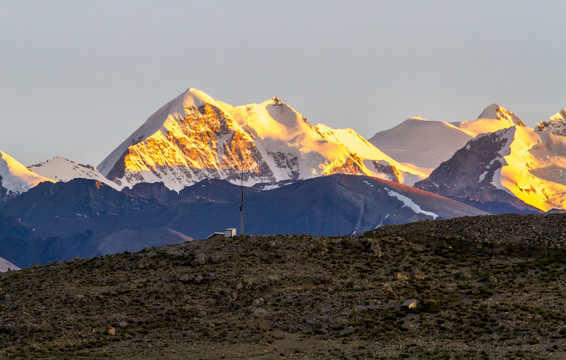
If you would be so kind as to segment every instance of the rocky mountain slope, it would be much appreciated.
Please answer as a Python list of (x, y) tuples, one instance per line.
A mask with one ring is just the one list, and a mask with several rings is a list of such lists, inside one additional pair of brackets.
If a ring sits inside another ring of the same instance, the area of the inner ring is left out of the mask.
[[(0, 162), (0, 220), (8, 222), (0, 231), (0, 255), (21, 267), (50, 260), (93, 256), (207, 237), (211, 233), (239, 225), (240, 188), (234, 184), (245, 183), (246, 232), (252, 234), (354, 235), (384, 225), (479, 214), (512, 212), (527, 213), (564, 210), (566, 189), (565, 170), (566, 138), (560, 135), (566, 122), (564, 111), (539, 124), (536, 130), (528, 128), (511, 112), (495, 104), (488, 106), (476, 120), (457, 123), (440, 122), (414, 118), (373, 138), (388, 155), (352, 129), (333, 129), (322, 124), (313, 126), (299, 113), (277, 98), (258, 104), (234, 106), (221, 102), (198, 90), (189, 89), (154, 114), (99, 165), (101, 171), (60, 157), (26, 168), (3, 153)], [(365, 175), (351, 177), (342, 174)], [(404, 185), (412, 185), (425, 192)]]
[(489, 133), (514, 126), (525, 126), (515, 114), (496, 104), (490, 104), (474, 121), (456, 122), (432, 121), (418, 117), (410, 118), (394, 128), (377, 133), (368, 141), (396, 160), (407, 165), (412, 165), (429, 174), (443, 162), (447, 160), (470, 140), (480, 134)]
[[(563, 240), (549, 246), (544, 237), (561, 234), (565, 214), (544, 216), (497, 216), (467, 217), (445, 221), (428, 221), (405, 225), (384, 227), (358, 238), (297, 236), (245, 236), (229, 239), (223, 237), (92, 259), (55, 263), (0, 275), (0, 358), (46, 358), (183, 359), (190, 358), (214, 359), (223, 358), (291, 359), (314, 358), (337, 359), (373, 358), (464, 359), (558, 359), (566, 357), (565, 300), (563, 295), (566, 290), (566, 250)], [(530, 242), (534, 229), (541, 232), (543, 242)], [(494, 233), (503, 234), (494, 244), (489, 236)], [(513, 224), (511, 232), (501, 224)]]
[[(57, 259), (69, 259), (79, 256), (84, 258), (122, 251), (135, 251), (144, 247), (204, 238), (216, 231), (239, 226), (241, 188), (223, 180), (205, 180), (177, 193), (161, 184), (137, 184), (129, 193), (119, 192), (101, 183), (83, 179), (76, 179), (66, 183), (42, 184), (18, 197), (0, 205), (0, 213), (12, 224), (0, 229), (0, 255), (21, 267)], [(389, 181), (361, 176), (333, 175), (298, 182), (272, 190), (244, 189), (245, 232), (249, 234), (276, 234), (353, 235), (386, 224), (402, 223), (419, 220), (483, 214), (480, 210), (452, 200)]]
[(68, 182), (42, 183), (23, 194), (0, 204), (0, 255), (20, 267), (30, 266), (37, 262), (42, 263), (52, 260), (60, 259), (64, 260), (79, 257), (85, 258), (124, 251), (136, 251), (148, 246), (156, 246), (187, 241), (190, 237), (157, 224), (148, 224), (152, 218), (151, 210), (157, 212), (165, 208), (161, 205), (143, 198), (136, 198), (115, 190), (99, 182), (85, 179), (75, 179)]
[(566, 136), (566, 106), (564, 109), (552, 116), (546, 121), (539, 122), (535, 128), (535, 131), (540, 132), (549, 132), (555, 134), (555, 135)]
[[(245, 196), (245, 223), (246, 234), (306, 234), (321, 235), (358, 234), (385, 224), (410, 222), (423, 219), (446, 218), (478, 214), (478, 210), (460, 203), (441, 197), (437, 197), (404, 185), (384, 180), (360, 176), (342, 175), (334, 175), (302, 181), (269, 191), (250, 191)], [(200, 183), (182, 192), (180, 196), (192, 195), (202, 201), (212, 201), (217, 205), (209, 210), (204, 207), (195, 209), (194, 204), (186, 205), (179, 204), (176, 208), (191, 214), (190, 218), (195, 219), (183, 225), (179, 223), (180, 228), (195, 238), (202, 237), (191, 234), (201, 233), (210, 219), (217, 218), (223, 219), (224, 223), (214, 222), (216, 228), (221, 230), (225, 227), (239, 227), (239, 189), (232, 185), (230, 190), (225, 183), (213, 182), (211, 183)], [(217, 200), (217, 193), (224, 193), (222, 200)], [(231, 192), (232, 201), (226, 197)], [(208, 229), (212, 232), (214, 229), (211, 225)], [(199, 223), (201, 230), (197, 230)]]
[[(78, 178), (92, 179), (127, 193), (137, 184), (163, 183), (167, 188), (179, 192), (184, 188), (204, 179), (224, 179), (232, 182), (271, 188), (302, 179), (334, 174), (361, 174), (410, 185), (420, 181), (417, 187), (456, 199), (495, 213), (510, 211), (529, 212), (563, 208), (562, 199), (564, 192), (562, 143), (560, 133), (565, 121), (560, 113), (539, 124), (536, 130), (528, 129), (515, 114), (495, 104), (488, 106), (475, 121), (446, 123), (413, 118), (392, 129), (375, 135), (371, 140), (389, 153), (385, 153), (351, 129), (333, 129), (321, 124), (313, 126), (300, 114), (277, 98), (258, 104), (234, 106), (219, 101), (196, 89), (189, 89), (154, 114), (99, 165), (101, 172), (90, 166), (81, 165), (60, 157), (30, 167), (43, 180), (67, 181)], [(0, 187), (0, 198), (19, 194), (37, 184), (36, 180), (19, 187), (12, 181), (8, 187)], [(492, 139), (496, 136), (500, 140), (515, 136), (494, 153)], [(465, 146), (466, 141), (484, 136), (491, 136)], [(513, 135), (499, 129), (517, 129)], [(456, 149), (466, 148), (455, 157)], [(454, 160), (442, 163), (454, 154)], [(482, 159), (473, 159), (480, 153)], [(469, 152), (471, 145), (474, 149), (473, 154)]]
[[(483, 203), (506, 204), (511, 207), (506, 211), (523, 211), (535, 208), (541, 211), (565, 208), (566, 182), (564, 175), (565, 170), (566, 138), (549, 132), (541, 132), (522, 126), (516, 126), (490, 134), (482, 135), (472, 140), (464, 147), (455, 153), (453, 157), (439, 166), (427, 179), (414, 185), (418, 188), (470, 203), (477, 203), (481, 208)], [(490, 210), (500, 212), (493, 208), (488, 204)]]
[[(178, 191), (203, 179), (218, 178), (238, 183), (243, 176), (245, 184), (250, 185), (260, 182), (277, 182), (283, 180), (309, 178), (337, 173), (370, 175), (390, 180), (411, 184), (426, 175), (398, 163), (381, 152), (352, 131), (341, 137), (339, 132), (329, 136), (332, 129), (313, 126), (300, 114), (277, 98), (258, 104), (234, 106), (219, 101), (196, 89), (189, 89), (156, 112), (138, 129), (97, 166), (101, 173), (118, 184), (129, 187), (142, 182), (162, 182), (171, 189)], [(355, 153), (355, 148), (371, 148), (367, 153)]]

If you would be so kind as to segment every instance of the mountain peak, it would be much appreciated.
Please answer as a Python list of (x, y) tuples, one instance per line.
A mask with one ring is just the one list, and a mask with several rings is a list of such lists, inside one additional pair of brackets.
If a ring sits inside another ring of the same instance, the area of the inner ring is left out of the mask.
[(514, 125), (521, 126), (525, 126), (519, 118), (519, 117), (510, 111), (494, 103), (493, 103), (486, 107), (483, 111), (478, 117), (478, 119), (496, 119), (500, 121), (505, 121), (509, 122)]
[(276, 96), (259, 104), (231, 105), (215, 99), (201, 91), (190, 88), (168, 103), (152, 115), (108, 156), (97, 168), (102, 174), (122, 187), (129, 187), (141, 182), (163, 182), (168, 188), (178, 191), (187, 186), (207, 178), (219, 178), (234, 182), (244, 181), (248, 186), (260, 182), (274, 182), (307, 178), (336, 173), (365, 174), (410, 183), (425, 176), (420, 171), (400, 165), (358, 135), (347, 130), (334, 132), (333, 136), (325, 137), (297, 111)]
[(283, 105), (283, 103), (279, 97), (273, 97), (272, 100), (274, 105)]
[(0, 151), (0, 186), (12, 193), (18, 194), (26, 191), (40, 183), (45, 181), (54, 182), (52, 179), (39, 175), (31, 171), (19, 162), (7, 154)]
[(206, 103), (213, 103), (216, 101), (211, 96), (200, 90), (193, 88), (188, 88), (182, 95), (186, 102), (190, 101), (197, 107)]
[(161, 130), (166, 128), (166, 123), (174, 123), (184, 120), (188, 114), (198, 112), (198, 108), (206, 104), (210, 104), (224, 111), (228, 104), (224, 104), (217, 101), (209, 95), (197, 89), (189, 88), (172, 100), (163, 106), (153, 114), (133, 133), (97, 166), (98, 170), (105, 176), (109, 176), (109, 173), (115, 165), (125, 153), (129, 147), (144, 141), (149, 137)]
[(485, 118), (496, 119), (497, 117), (497, 112), (499, 108), (499, 105), (492, 103), (484, 109), (480, 115), (479, 114), (478, 119)]
[(542, 121), (538, 123), (535, 127), (535, 131), (542, 133), (547, 132), (557, 135), (562, 136), (566, 136), (566, 106), (561, 111), (552, 116), (546, 121)]
[(90, 165), (79, 164), (60, 156), (57, 156), (53, 158), (29, 167), (30, 170), (39, 175), (62, 182), (67, 182), (77, 178), (90, 179), (101, 182), (117, 190), (122, 189), (118, 185), (104, 177), (97, 169)]
[(566, 107), (564, 107), (561, 111), (550, 117), (549, 120), (565, 121), (566, 119)]

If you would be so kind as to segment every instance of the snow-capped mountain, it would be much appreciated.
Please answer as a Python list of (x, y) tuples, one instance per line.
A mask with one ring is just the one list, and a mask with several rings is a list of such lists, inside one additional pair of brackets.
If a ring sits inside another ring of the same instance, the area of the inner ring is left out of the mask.
[(78, 164), (72, 161), (62, 157), (56, 157), (46, 161), (29, 167), (30, 170), (37, 174), (57, 181), (66, 182), (79, 178), (95, 180), (103, 183), (117, 190), (120, 190), (120, 186), (104, 177), (97, 169), (89, 165)]
[(553, 134), (562, 136), (566, 136), (566, 106), (560, 112), (552, 116), (546, 121), (540, 121), (535, 127), (536, 132), (549, 132)]
[(26, 191), (40, 183), (45, 181), (54, 182), (52, 179), (39, 175), (31, 171), (12, 157), (3, 152), (0, 151), (0, 201), (7, 196), (14, 196), (22, 193)]
[(449, 159), (457, 150), (461, 148), (470, 140), (480, 134), (489, 133), (514, 126), (524, 126), (520, 119), (513, 113), (496, 104), (491, 104), (478, 116), (477, 120), (461, 122), (430, 121), (419, 117), (410, 118), (394, 128), (377, 133), (368, 141), (388, 155), (407, 166), (411, 166), (429, 174), (443, 162)]
[(540, 132), (524, 126), (514, 126), (491, 134), (481, 135), (471, 141), (463, 148), (456, 152), (451, 159), (443, 163), (425, 180), (416, 183), (415, 187), (467, 202), (488, 203), (508, 203), (518, 210), (529, 210), (529, 206), (544, 211), (555, 209), (566, 209), (566, 138), (549, 132)]
[[(308, 178), (337, 173), (354, 174), (363, 174), (411, 184), (426, 174), (398, 163), (369, 144), (363, 144), (363, 139), (351, 131), (335, 131), (321, 125), (314, 127), (300, 114), (277, 98), (258, 104), (234, 106), (219, 101), (196, 89), (189, 89), (161, 108), (105, 159), (98, 166), (99, 171), (108, 178), (122, 186), (130, 187), (141, 182), (163, 182), (171, 189), (178, 190), (204, 179), (217, 178), (239, 183), (242, 176), (245, 184), (250, 185), (261, 182), (277, 182), (282, 180)], [(364, 147), (367, 153), (358, 153), (353, 150)], [(346, 137), (350, 139), (345, 147)]]
[[(402, 164), (393, 159), (369, 142), (358, 133), (352, 129), (334, 129), (322, 124), (317, 124), (315, 127), (316, 131), (321, 134), (324, 138), (336, 143), (342, 145), (352, 153), (359, 154), (367, 168), (387, 175), (389, 180), (405, 184), (411, 186), (417, 181), (425, 177), (427, 173), (421, 171), (420, 169)], [(383, 178), (381, 175), (377, 177)]]
[(447, 160), (450, 156), (464, 145), (473, 137), (459, 128), (447, 122), (426, 120), (421, 118), (411, 118), (406, 120), (394, 128), (380, 132), (374, 135), (369, 141), (390, 156), (400, 162), (407, 165), (411, 164), (422, 169), (423, 172), (429, 173), (443, 161)]
[(489, 133), (514, 126), (524, 127), (525, 126), (519, 118), (512, 112), (496, 104), (491, 104), (478, 116), (477, 120), (472, 121), (458, 122), (451, 123), (461, 129), (465, 132), (475, 137), (480, 134)]

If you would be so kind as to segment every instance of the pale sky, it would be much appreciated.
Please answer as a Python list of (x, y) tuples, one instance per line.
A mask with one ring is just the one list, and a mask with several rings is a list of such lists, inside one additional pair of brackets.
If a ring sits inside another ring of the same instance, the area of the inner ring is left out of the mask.
[(59, 155), (94, 167), (160, 107), (190, 87), (200, 89), (215, 98), (234, 105), (257, 103), (277, 96), (301, 113), (313, 124), (322, 123), (334, 128), (352, 128), (368, 138), (378, 132), (395, 126), (412, 116), (444, 121), (474, 120), (490, 103), (496, 103), (512, 111), (531, 127), (566, 107), (566, 1), (492, 1), (377, 1), (249, 1), (119, 1), (87, 0), (51, 1), (0, 0), (0, 149), (26, 165), (31, 165)]

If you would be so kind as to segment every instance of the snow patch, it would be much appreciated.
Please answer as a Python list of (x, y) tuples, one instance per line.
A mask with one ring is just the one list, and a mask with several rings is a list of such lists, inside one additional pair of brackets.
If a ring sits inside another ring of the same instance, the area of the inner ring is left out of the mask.
[(405, 196), (394, 191), (390, 190), (387, 188), (385, 188), (390, 196), (394, 197), (403, 202), (403, 207), (408, 207), (413, 211), (416, 213), (420, 213), (425, 215), (430, 216), (434, 219), (438, 218), (438, 214), (424, 210), (412, 200), (406, 196)]
[(374, 187), (374, 185), (365, 180), (364, 180), (361, 182), (371, 187)]
[(272, 184), (268, 185), (265, 185), (261, 187), (262, 192), (263, 191), (267, 191), (277, 189), (281, 187), (280, 185), (276, 184)]

